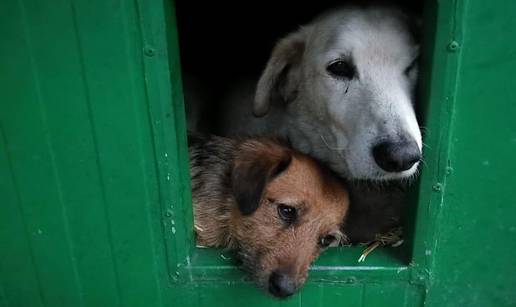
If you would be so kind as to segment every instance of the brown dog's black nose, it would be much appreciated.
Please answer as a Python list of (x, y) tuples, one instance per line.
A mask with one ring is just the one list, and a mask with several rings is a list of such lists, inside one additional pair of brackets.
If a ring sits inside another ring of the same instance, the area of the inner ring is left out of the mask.
[(269, 292), (273, 295), (277, 297), (281, 297), (282, 298), (290, 296), (294, 293), (296, 289), (295, 282), (287, 275), (278, 271), (274, 271), (270, 276), (269, 281)]
[(421, 152), (416, 142), (412, 140), (413, 141), (396, 141), (398, 142), (386, 141), (382, 142), (374, 146), (372, 151), (375, 161), (379, 167), (388, 172), (401, 172), (409, 169), (416, 163), (420, 161), (421, 157)]

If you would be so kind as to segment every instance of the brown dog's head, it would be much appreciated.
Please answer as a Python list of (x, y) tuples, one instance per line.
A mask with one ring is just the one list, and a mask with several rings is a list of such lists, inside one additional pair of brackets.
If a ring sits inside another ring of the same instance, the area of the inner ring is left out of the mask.
[(230, 222), (230, 231), (237, 244), (244, 267), (248, 271), (259, 286), (278, 297), (285, 297), (293, 294), (306, 280), (309, 266), (326, 247), (337, 245), (343, 237), (340, 228), (349, 206), (348, 194), (341, 182), (331, 173), (325, 170), (312, 159), (276, 142), (265, 139), (254, 139), (241, 143), (237, 151), (232, 172), (232, 192), (238, 207), (233, 209)]

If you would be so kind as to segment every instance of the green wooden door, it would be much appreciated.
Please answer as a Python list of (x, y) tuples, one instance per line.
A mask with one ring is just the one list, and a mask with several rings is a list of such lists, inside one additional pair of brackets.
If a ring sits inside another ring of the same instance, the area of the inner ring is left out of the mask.
[(516, 93), (516, 41), (511, 30), (516, 28), (516, 1), (430, 1), (427, 5), (421, 102), (425, 134), (425, 161), (420, 182), (415, 186), (406, 225), (407, 241), (401, 248), (376, 251), (363, 263), (357, 263), (361, 248), (332, 249), (316, 262), (304, 290), (290, 299), (281, 301), (265, 296), (218, 250), (197, 249), (193, 241), (192, 220), (178, 50), (172, 2), (159, 0), (113, 1), (55, 0), (5, 0), (0, 2), (0, 306), (371, 306), (516, 306), (516, 199), (514, 195), (516, 166)]

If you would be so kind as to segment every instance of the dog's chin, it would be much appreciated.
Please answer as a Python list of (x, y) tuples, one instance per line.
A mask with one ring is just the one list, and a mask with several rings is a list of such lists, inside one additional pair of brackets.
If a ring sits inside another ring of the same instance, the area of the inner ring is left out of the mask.
[(400, 180), (405, 180), (410, 182), (416, 178), (418, 172), (419, 162), (415, 164), (411, 167), (411, 168), (405, 171), (399, 172), (386, 172), (382, 170), (380, 174), (375, 180), (381, 181)]
[(418, 162), (409, 169), (401, 172), (387, 172), (383, 170), (378, 167), (375, 167), (367, 172), (363, 172), (350, 170), (350, 175), (348, 179), (363, 181), (385, 181), (402, 180), (410, 182), (416, 178), (418, 174), (418, 168), (420, 163)]

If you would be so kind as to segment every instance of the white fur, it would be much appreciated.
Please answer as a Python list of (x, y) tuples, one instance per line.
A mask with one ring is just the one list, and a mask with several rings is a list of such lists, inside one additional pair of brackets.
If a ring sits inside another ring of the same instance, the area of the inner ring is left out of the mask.
[[(256, 88), (254, 102), (251, 85), (242, 87), (228, 99), (229, 106), (225, 106), (224, 125), (224, 134), (274, 134), (287, 137), (295, 148), (326, 162), (344, 177), (355, 179), (386, 179), (405, 178), (413, 175), (417, 168), (417, 162), (411, 169), (398, 173), (388, 173), (377, 166), (372, 155), (372, 145), (390, 136), (402, 135), (415, 140), (421, 151), (422, 141), (413, 106), (413, 92), (417, 72), (415, 68), (407, 77), (405, 70), (418, 54), (418, 48), (410, 35), (402, 14), (394, 9), (374, 7), (365, 9), (347, 7), (324, 15), (278, 42)], [(349, 80), (338, 79), (327, 72), (327, 65), (343, 57), (351, 57), (360, 77)]]

